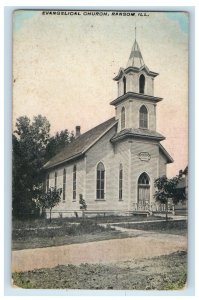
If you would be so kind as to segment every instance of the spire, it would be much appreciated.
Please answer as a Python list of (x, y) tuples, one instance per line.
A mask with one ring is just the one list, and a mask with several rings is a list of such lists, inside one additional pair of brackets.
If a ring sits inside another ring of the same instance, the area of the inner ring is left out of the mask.
[(131, 67), (130, 66), (139, 68), (143, 66), (144, 65), (144, 61), (138, 44), (136, 40), (136, 23), (135, 25), (135, 39), (131, 52), (127, 65), (127, 67)]
[(136, 22), (135, 24), (135, 42), (136, 40)]

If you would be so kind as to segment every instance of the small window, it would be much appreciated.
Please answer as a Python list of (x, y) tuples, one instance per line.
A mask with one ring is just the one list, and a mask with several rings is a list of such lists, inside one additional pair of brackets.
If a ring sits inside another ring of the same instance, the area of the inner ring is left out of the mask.
[(148, 113), (147, 109), (144, 105), (142, 106), (141, 106), (139, 114), (140, 114), (139, 119), (139, 127), (142, 128), (148, 128)]
[(99, 199), (104, 199), (105, 197), (104, 188), (105, 190), (105, 170), (104, 166), (102, 162), (100, 162), (99, 164), (98, 162), (97, 169), (97, 174), (96, 191), (96, 198)]
[(57, 172), (55, 172), (55, 179), (54, 186), (56, 190), (57, 188)]
[(145, 88), (145, 77), (142, 73), (139, 79), (139, 93), (140, 93), (144, 94)]
[(123, 89), (125, 95), (126, 93), (126, 77), (124, 75), (123, 80)]
[(66, 171), (64, 168), (63, 173), (63, 201), (65, 201), (66, 186)]
[(124, 129), (125, 127), (125, 109), (126, 108), (122, 107), (121, 114), (121, 129)]
[(123, 195), (123, 169), (122, 164), (120, 164), (119, 173), (119, 200), (122, 200), (123, 197), (122, 193)]
[(76, 165), (74, 165), (73, 170), (73, 200), (76, 200)]

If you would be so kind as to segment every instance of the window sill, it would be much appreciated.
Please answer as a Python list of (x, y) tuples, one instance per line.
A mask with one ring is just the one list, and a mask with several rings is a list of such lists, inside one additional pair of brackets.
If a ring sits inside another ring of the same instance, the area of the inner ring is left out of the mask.
[(72, 202), (76, 202), (76, 200), (72, 200)]
[(95, 199), (95, 201), (100, 202), (105, 202), (107, 200), (105, 199)]
[(120, 202), (125, 201), (122, 199), (117, 200)]
[(148, 130), (148, 127), (143, 127), (139, 126), (139, 129)]

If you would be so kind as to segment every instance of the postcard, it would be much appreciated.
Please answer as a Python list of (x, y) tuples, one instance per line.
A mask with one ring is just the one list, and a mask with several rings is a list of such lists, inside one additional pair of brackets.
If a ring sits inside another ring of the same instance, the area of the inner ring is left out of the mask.
[(16, 10), (13, 14), (13, 107), (12, 230), (12, 284), (14, 288), (35, 289), (93, 290), (165, 291), (186, 289), (188, 276), (187, 253), (188, 191), (188, 65), (189, 13), (182, 11), (175, 11), (85, 10)]

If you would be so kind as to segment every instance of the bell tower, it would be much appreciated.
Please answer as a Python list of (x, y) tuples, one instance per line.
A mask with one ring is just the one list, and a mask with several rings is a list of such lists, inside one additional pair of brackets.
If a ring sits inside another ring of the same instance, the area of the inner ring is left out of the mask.
[(116, 114), (116, 118), (118, 121), (118, 132), (128, 129), (137, 129), (142, 131), (145, 130), (152, 131), (156, 131), (156, 106), (158, 102), (162, 100), (162, 98), (154, 96), (154, 80), (159, 74), (150, 70), (146, 65), (143, 58), (140, 48), (136, 39), (136, 27), (135, 30), (135, 39), (133, 45), (127, 64), (126, 68), (120, 68), (118, 75), (113, 79), (117, 82), (118, 88), (118, 97), (110, 103), (110, 104), (115, 106)]
[(157, 178), (166, 174), (166, 164), (174, 162), (172, 158), (160, 143), (165, 137), (156, 131), (156, 108), (158, 103), (162, 98), (154, 96), (154, 83), (155, 79), (159, 74), (150, 70), (145, 63), (135, 35), (135, 39), (129, 57), (126, 68), (121, 68), (114, 79), (117, 83), (118, 87), (118, 93), (117, 98), (113, 100), (110, 104), (115, 106), (115, 111), (117, 123), (117, 130), (110, 140), (114, 148), (114, 153), (117, 159), (117, 164), (119, 160), (125, 166), (126, 172), (126, 199), (128, 199), (128, 206), (129, 210), (141, 211), (150, 209), (153, 210), (153, 206), (155, 201), (153, 197), (155, 190), (153, 182)]

